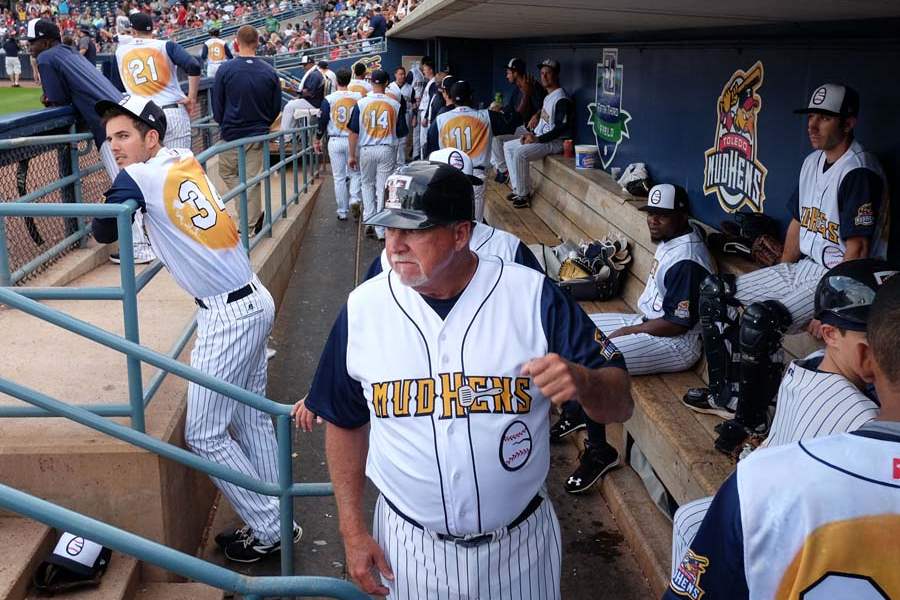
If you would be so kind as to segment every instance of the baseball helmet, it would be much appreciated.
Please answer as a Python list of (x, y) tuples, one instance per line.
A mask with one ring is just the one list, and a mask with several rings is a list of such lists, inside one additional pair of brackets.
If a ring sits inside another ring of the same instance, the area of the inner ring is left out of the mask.
[(425, 161), (415, 161), (396, 170), (388, 179), (386, 183), (384, 209), (367, 220), (364, 224), (398, 229), (419, 230), (426, 229), (439, 225), (474, 219), (474, 195), (472, 185), (462, 171), (445, 163)]
[(881, 259), (868, 258), (843, 262), (826, 272), (817, 286), (815, 296), (815, 318), (827, 324), (855, 331), (865, 331), (871, 305), (879, 288), (891, 277), (899, 272), (887, 262)]

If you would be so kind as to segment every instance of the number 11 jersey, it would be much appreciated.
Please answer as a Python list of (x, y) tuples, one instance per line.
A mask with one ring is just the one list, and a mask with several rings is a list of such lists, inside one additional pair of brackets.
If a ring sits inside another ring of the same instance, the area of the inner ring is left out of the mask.
[(476, 110), (466, 106), (461, 106), (437, 116), (435, 120), (437, 124), (439, 148), (452, 147), (466, 152), (469, 156), (474, 167), (487, 168), (490, 164), (490, 154), (492, 135), (492, 127), (488, 109)]
[(118, 73), (127, 94), (149, 98), (162, 107), (180, 102), (186, 98), (179, 84), (177, 76), (177, 66), (171, 55), (185, 51), (173, 42), (164, 40), (140, 38), (135, 37), (128, 43), (119, 45), (115, 54)]

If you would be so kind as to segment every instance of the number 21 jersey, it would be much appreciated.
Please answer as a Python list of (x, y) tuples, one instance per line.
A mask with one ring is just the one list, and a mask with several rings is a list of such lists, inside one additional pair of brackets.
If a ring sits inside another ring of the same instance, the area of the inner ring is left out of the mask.
[(166, 40), (139, 38), (132, 38), (130, 43), (119, 45), (116, 51), (116, 62), (122, 83), (129, 94), (149, 98), (161, 107), (179, 102), (186, 97), (177, 81), (177, 67), (169, 57)]

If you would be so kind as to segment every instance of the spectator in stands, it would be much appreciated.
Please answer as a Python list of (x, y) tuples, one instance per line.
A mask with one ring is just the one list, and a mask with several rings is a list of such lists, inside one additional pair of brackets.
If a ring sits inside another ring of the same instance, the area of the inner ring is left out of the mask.
[(892, 277), (877, 293), (868, 318), (867, 343), (861, 347), (866, 380), (874, 383), (881, 406), (880, 417), (851, 432), (759, 451), (742, 461), (718, 491), (693, 542), (674, 573), (664, 599), (691, 598), (731, 599), (791, 597), (798, 598), (896, 598), (900, 593), (896, 570), (900, 554), (900, 536), (896, 535), (900, 514), (897, 449), (900, 442), (900, 291), (900, 278)]
[[(220, 125), (221, 137), (225, 141), (266, 134), (282, 109), (281, 88), (277, 73), (271, 65), (255, 56), (260, 37), (255, 28), (245, 24), (237, 31), (238, 57), (223, 64), (216, 74), (211, 97), (214, 120)], [(247, 225), (255, 234), (262, 229), (264, 218), (261, 203), (261, 187), (258, 183), (249, 191), (245, 218)], [(238, 171), (238, 151), (237, 148), (222, 152), (219, 159), (219, 174), (230, 190), (241, 183)], [(257, 175), (262, 169), (264, 144), (260, 142), (245, 146), (247, 178)], [(237, 216), (235, 207), (240, 202), (231, 202), (231, 216)]]
[(527, 132), (526, 125), (533, 127), (537, 123), (531, 123), (531, 119), (540, 112), (543, 100), (546, 94), (544, 89), (527, 71), (525, 62), (520, 58), (513, 58), (506, 64), (506, 79), (512, 86), (503, 105), (493, 102), (489, 109), (501, 112), (507, 122), (508, 129), (514, 130), (514, 134), (496, 136), (492, 139), (491, 162), (495, 169), (495, 181), (502, 184), (508, 181), (508, 170), (502, 146), (508, 141), (519, 138)]
[(49, 20), (34, 19), (28, 25), (31, 54), (35, 58), (43, 89), (42, 103), (46, 106), (61, 106), (72, 105), (80, 119), (91, 131), (108, 175), (112, 181), (119, 170), (106, 139), (106, 132), (94, 108), (100, 100), (119, 102), (123, 95), (90, 63), (74, 49), (61, 43), (61, 35), (57, 26)]
[(79, 53), (87, 59), (92, 65), (96, 65), (97, 50), (97, 46), (89, 29), (81, 27), (79, 30), (78, 47)]
[(368, 23), (368, 38), (381, 38), (385, 37), (388, 27), (387, 21), (382, 13), (382, 7), (379, 5), (375, 5), (374, 12)]
[(12, 87), (20, 87), (19, 81), (21, 74), (21, 61), (19, 55), (20, 48), (18, 38), (14, 30), (7, 37), (3, 44), (3, 49), (5, 53), (5, 64), (6, 72), (12, 84)]
[(572, 136), (574, 105), (567, 93), (560, 85), (560, 65), (555, 59), (546, 59), (540, 63), (541, 82), (547, 93), (540, 113), (531, 119), (534, 123), (533, 132), (523, 134), (521, 138), (508, 141), (504, 145), (504, 152), (514, 193), (508, 197), (516, 209), (529, 207), (532, 192), (528, 162), (552, 154), (559, 154), (562, 150), (563, 138)]

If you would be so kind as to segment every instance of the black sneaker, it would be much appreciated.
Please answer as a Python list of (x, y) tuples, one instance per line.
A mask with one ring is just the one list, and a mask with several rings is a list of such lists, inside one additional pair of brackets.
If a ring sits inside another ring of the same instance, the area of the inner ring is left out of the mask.
[(762, 436), (768, 433), (768, 427), (766, 422), (754, 427), (747, 426), (734, 419), (726, 421), (716, 428), (718, 435), (714, 445), (716, 449), (736, 459), (743, 449), (746, 442), (753, 436)]
[(366, 226), (365, 229), (365, 236), (369, 238), (375, 239), (377, 237), (376, 234), (375, 230), (373, 226)]
[(724, 419), (730, 419), (734, 417), (735, 411), (726, 406), (720, 406), (714, 402), (714, 396), (708, 388), (692, 388), (682, 397), (682, 403), (690, 409), (700, 413), (716, 415)]
[(558, 442), (567, 436), (587, 427), (584, 420), (579, 420), (563, 414), (550, 429), (550, 442)]
[[(254, 563), (268, 556), (279, 553), (281, 548), (281, 544), (280, 540), (267, 545), (251, 534), (243, 538), (237, 539), (225, 546), (224, 551), (225, 557), (233, 562), (248, 563)], [(293, 538), (292, 543), (298, 543), (302, 536), (302, 528), (295, 525), (293, 532)]]
[(517, 196), (518, 195), (514, 192), (510, 192), (512, 193), (507, 194), (506, 199), (509, 201), (513, 201)]
[(564, 488), (567, 493), (574, 494), (582, 493), (590, 488), (606, 473), (620, 464), (617, 451), (607, 443), (595, 448), (586, 442), (585, 449), (580, 458), (580, 464), (564, 484)]
[(495, 175), (494, 181), (499, 184), (505, 184), (509, 179), (508, 173), (503, 172), (498, 169)]
[(523, 208), (530, 208), (530, 196), (516, 196), (512, 201), (513, 207), (518, 209)]
[(225, 547), (234, 542), (252, 536), (252, 528), (248, 525), (244, 525), (243, 527), (233, 530), (228, 530), (221, 532), (215, 536), (215, 543), (224, 550)]

